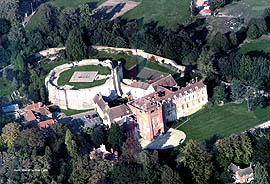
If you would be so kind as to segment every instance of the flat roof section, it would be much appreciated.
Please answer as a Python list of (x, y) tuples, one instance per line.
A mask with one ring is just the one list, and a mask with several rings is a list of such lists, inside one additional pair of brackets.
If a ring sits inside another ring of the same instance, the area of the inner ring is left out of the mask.
[(77, 71), (76, 73), (75, 71), (71, 78), (69, 82), (93, 82), (95, 79), (98, 73), (97, 71), (91, 71), (87, 72)]

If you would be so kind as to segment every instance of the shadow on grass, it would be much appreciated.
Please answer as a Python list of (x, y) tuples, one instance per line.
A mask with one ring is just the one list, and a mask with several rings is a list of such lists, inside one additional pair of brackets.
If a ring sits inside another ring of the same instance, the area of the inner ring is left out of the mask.
[(219, 136), (215, 134), (213, 136), (205, 141), (206, 145), (208, 149), (212, 149), (213, 145), (215, 144), (217, 140), (224, 138), (220, 136)]

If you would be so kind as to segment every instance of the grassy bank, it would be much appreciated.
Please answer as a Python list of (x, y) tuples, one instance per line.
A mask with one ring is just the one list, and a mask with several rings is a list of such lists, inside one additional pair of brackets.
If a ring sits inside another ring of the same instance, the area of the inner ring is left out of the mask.
[(238, 104), (229, 103), (221, 107), (216, 105), (209, 108), (204, 109), (190, 116), (191, 119), (177, 129), (184, 131), (187, 136), (187, 140), (190, 139), (201, 141), (209, 140), (215, 136), (217, 136), (220, 138), (229, 136), (234, 133), (242, 132), (262, 123), (270, 119), (270, 108), (261, 108), (259, 107), (252, 112), (248, 112), (246, 103)]
[(249, 52), (256, 51), (262, 51), (266, 53), (269, 53), (270, 55), (270, 36), (266, 38), (264, 37), (260, 38), (257, 40), (253, 41), (249, 43), (245, 43), (245, 44), (241, 46), (239, 52), (243, 54), (245, 54)]
[(65, 114), (67, 116), (69, 116), (78, 114), (89, 111), (92, 111), (94, 109), (82, 110), (74, 110), (70, 109), (64, 110), (66, 109), (61, 109), (61, 112)]

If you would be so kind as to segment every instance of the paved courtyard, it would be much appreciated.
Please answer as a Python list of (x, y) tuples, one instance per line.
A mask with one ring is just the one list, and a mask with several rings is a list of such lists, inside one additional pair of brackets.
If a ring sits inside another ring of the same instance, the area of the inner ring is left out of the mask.
[(77, 71), (76, 73), (75, 71), (71, 78), (69, 82), (93, 82), (95, 79), (98, 73), (97, 71), (91, 71), (85, 72), (81, 71)]
[(73, 133), (79, 136), (82, 130), (82, 127), (87, 128), (91, 128), (102, 124), (99, 117), (89, 118), (85, 117), (87, 116), (96, 114), (98, 113), (94, 110), (92, 111), (90, 111), (74, 115), (70, 116), (66, 116), (62, 113), (59, 114), (61, 114), (59, 118), (57, 119), (59, 123), (61, 123), (66, 124)]
[(141, 145), (143, 149), (167, 149), (175, 147), (179, 145), (184, 142), (185, 138), (186, 138), (186, 134), (183, 132), (182, 131), (171, 128), (166, 132), (166, 133), (158, 137), (152, 141), (148, 141), (143, 139), (140, 140)]

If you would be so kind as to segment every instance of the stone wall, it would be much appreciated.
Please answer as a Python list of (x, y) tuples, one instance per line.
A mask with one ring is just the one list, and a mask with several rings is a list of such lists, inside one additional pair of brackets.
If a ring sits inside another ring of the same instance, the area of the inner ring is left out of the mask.
[[(96, 59), (88, 59), (84, 60), (77, 62), (77, 61), (70, 64), (64, 64), (57, 67), (52, 70), (46, 78), (45, 81), (49, 101), (63, 109), (70, 109), (83, 110), (88, 109), (95, 108), (94, 104), (93, 99), (95, 95), (101, 92), (103, 96), (107, 97), (112, 100), (118, 96), (122, 94), (120, 87), (120, 83), (122, 79), (123, 74), (122, 73), (122, 67), (120, 62), (118, 66), (114, 67), (112, 62), (109, 60), (104, 61), (100, 61)], [(111, 74), (107, 76), (107, 79), (104, 85), (97, 86), (90, 88), (75, 90), (69, 88), (65, 86), (58, 86), (57, 82), (60, 73), (64, 71), (69, 69), (74, 66), (98, 65), (100, 64), (105, 67), (109, 67), (111, 70)]]

